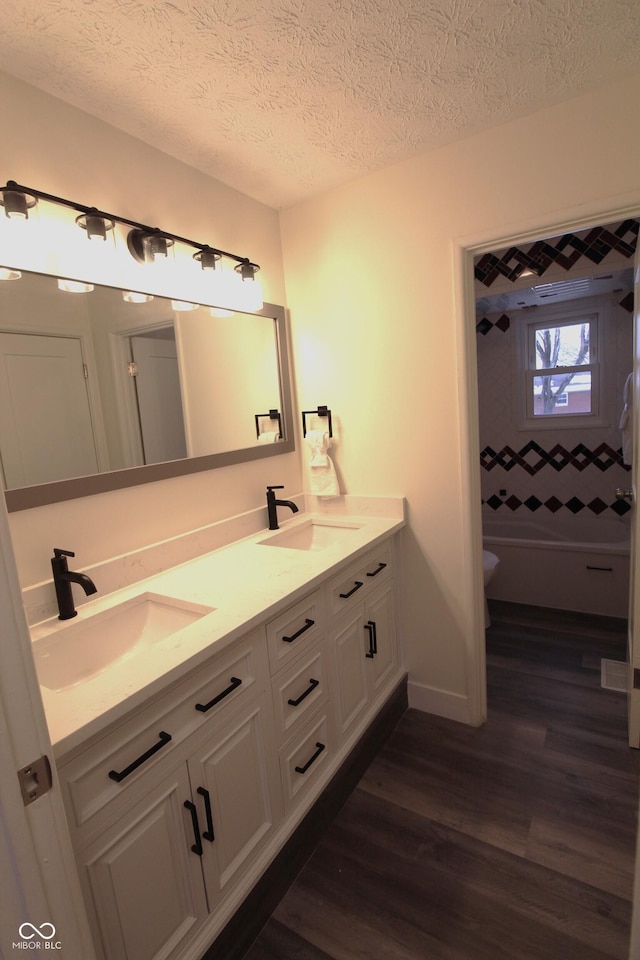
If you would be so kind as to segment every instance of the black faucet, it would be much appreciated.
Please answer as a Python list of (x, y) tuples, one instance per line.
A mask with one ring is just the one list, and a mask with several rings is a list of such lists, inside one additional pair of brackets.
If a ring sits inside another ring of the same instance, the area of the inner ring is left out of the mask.
[(96, 593), (97, 589), (94, 583), (88, 575), (68, 570), (67, 557), (75, 557), (75, 552), (54, 548), (54, 556), (51, 560), (55, 588), (59, 611), (59, 619), (64, 620), (71, 619), (77, 615), (75, 608), (71, 587), (72, 582), (78, 583), (84, 590), (87, 595)]
[(285, 506), (291, 509), (293, 513), (297, 513), (299, 509), (293, 501), (276, 499), (275, 490), (285, 488), (281, 485), (267, 486), (267, 503), (269, 523), (269, 530), (275, 530), (279, 529), (277, 515), (277, 506)]

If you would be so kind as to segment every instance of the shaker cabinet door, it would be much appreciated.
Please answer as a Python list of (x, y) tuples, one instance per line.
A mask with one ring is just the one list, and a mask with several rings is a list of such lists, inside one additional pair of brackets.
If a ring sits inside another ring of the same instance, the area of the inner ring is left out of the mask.
[(266, 753), (266, 737), (265, 698), (261, 697), (253, 706), (210, 738), (191, 757), (188, 764), (193, 796), (201, 829), (203, 850), (202, 863), (210, 909), (214, 910), (221, 897), (270, 837), (280, 817), (273, 780), (276, 763), (273, 758), (268, 763)]
[(183, 763), (177, 771), (134, 807), (79, 856), (79, 864), (93, 901), (89, 903), (89, 914), (97, 931), (96, 944), (101, 946), (105, 960), (167, 960), (205, 920), (207, 911), (200, 860), (191, 850), (190, 819), (183, 802), (191, 795), (186, 767)]
[(367, 624), (374, 624), (375, 635), (375, 654), (369, 660), (371, 695), (375, 696), (379, 688), (383, 686), (389, 676), (395, 669), (397, 661), (394, 594), (393, 589), (394, 584), (390, 583), (371, 596), (366, 605), (365, 615)]
[(343, 737), (364, 711), (368, 703), (367, 661), (364, 656), (364, 635), (362, 606), (350, 615), (340, 620), (336, 626), (333, 639), (335, 662), (335, 713), (336, 729), (339, 739)]

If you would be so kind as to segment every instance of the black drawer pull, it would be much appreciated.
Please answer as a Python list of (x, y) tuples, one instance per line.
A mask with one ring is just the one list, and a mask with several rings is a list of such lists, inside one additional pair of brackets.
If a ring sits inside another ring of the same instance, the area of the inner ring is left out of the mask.
[(242, 684), (242, 679), (235, 677), (231, 677), (229, 686), (219, 694), (206, 704), (202, 704), (198, 703), (195, 705), (195, 709), (201, 712), (206, 712), (223, 699), (230, 694), (239, 686)]
[(158, 742), (134, 761), (127, 767), (121, 771), (112, 770), (108, 772), (108, 777), (118, 783), (122, 781), (164, 746), (171, 741), (172, 737), (164, 731), (160, 731)]
[(367, 658), (373, 658), (377, 653), (377, 636), (376, 625), (374, 621), (368, 621), (363, 628), (369, 632), (369, 652), (365, 653)]
[(325, 748), (325, 744), (319, 743), (321, 742), (316, 742), (316, 751), (310, 758), (303, 767), (297, 766), (295, 767), (295, 771), (301, 774), (304, 774), (320, 755)]
[(296, 699), (288, 699), (288, 704), (292, 706), (297, 706), (319, 685), (320, 681), (311, 677), (309, 681), (310, 686)]
[(372, 571), (365, 574), (369, 577), (374, 577), (387, 567), (387, 563), (383, 562), (379, 562), (378, 567)]
[(363, 582), (355, 581), (352, 589), (345, 593), (340, 593), (339, 595), (341, 599), (346, 599), (353, 595), (357, 590), (363, 586)]
[(587, 570), (593, 570), (607, 572), (612, 572), (614, 568), (608, 567), (591, 565), (587, 564), (586, 567)]
[(203, 856), (203, 849), (200, 836), (197, 812), (195, 805), (192, 801), (188, 800), (184, 802), (184, 807), (190, 811), (191, 816), (195, 842), (191, 846), (190, 850), (199, 856)]
[(290, 636), (284, 636), (281, 638), (283, 642), (289, 643), (295, 640), (314, 625), (315, 621), (306, 617), (304, 626), (299, 629), (296, 633)]
[(215, 838), (212, 815), (210, 796), (209, 791), (202, 787), (198, 787), (196, 792), (203, 797), (205, 809), (205, 813), (207, 822), (207, 829), (202, 832), (202, 837), (209, 842), (214, 842)]

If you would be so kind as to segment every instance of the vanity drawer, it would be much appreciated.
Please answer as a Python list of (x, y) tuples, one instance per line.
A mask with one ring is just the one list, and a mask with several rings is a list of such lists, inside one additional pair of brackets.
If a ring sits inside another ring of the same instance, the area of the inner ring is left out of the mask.
[(288, 812), (298, 799), (310, 790), (317, 780), (333, 753), (333, 745), (331, 741), (329, 722), (326, 715), (322, 715), (312, 723), (302, 736), (280, 749), (280, 762), (285, 808)]
[(325, 628), (325, 605), (322, 591), (316, 591), (285, 611), (267, 624), (267, 643), (271, 672), (274, 674), (295, 658), (299, 653), (321, 637)]
[(328, 696), (326, 654), (324, 645), (321, 644), (302, 657), (274, 681), (273, 688), (276, 719), (276, 729), (279, 739), (282, 741), (300, 727), (321, 703), (325, 702)]
[(80, 828), (110, 804), (124, 801), (144, 776), (148, 779), (164, 775), (168, 761), (186, 737), (213, 717), (228, 716), (265, 689), (268, 676), (266, 660), (263, 650), (263, 634), (259, 632), (240, 642), (208, 664), (196, 675), (170, 688), (167, 693), (156, 698), (152, 704), (120, 725), (105, 737), (89, 746), (80, 754), (59, 767), (68, 818), (73, 826)]
[(331, 615), (335, 616), (352, 607), (374, 587), (388, 579), (392, 573), (392, 542), (388, 540), (345, 571), (330, 581), (328, 594)]

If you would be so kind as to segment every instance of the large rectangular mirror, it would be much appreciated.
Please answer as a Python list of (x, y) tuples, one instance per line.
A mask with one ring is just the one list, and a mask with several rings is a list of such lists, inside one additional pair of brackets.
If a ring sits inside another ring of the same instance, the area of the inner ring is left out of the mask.
[(4, 268), (0, 272), (0, 299), (0, 460), (8, 510), (17, 510), (293, 451), (294, 447), (284, 308), (269, 303), (257, 314), (226, 311), (97, 285), (86, 291), (51, 276)]

